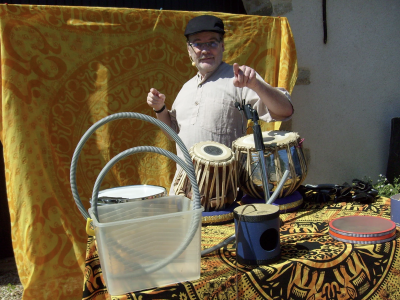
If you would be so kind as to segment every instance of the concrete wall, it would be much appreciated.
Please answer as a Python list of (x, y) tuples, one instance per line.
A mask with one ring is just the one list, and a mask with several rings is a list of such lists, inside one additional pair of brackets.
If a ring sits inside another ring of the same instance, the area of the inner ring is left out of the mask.
[(295, 108), (295, 114), (291, 122), (283, 126), (297, 132), (305, 139), (304, 143), (305, 151), (309, 157), (309, 173), (304, 183), (336, 183), (351, 182), (353, 178), (363, 179), (364, 175), (376, 181), (379, 175), (386, 173), (389, 148), (391, 118), (400, 116), (400, 33), (400, 0), (387, 0), (383, 1), (373, 0), (365, 1), (327, 0), (327, 19), (328, 35), (327, 44), (323, 43), (322, 1), (286, 0), (277, 1), (261, 0), (243, 0), (246, 9), (251, 9), (249, 4), (253, 4), (254, 14), (262, 14), (262, 7), (270, 7), (271, 15), (279, 14), (288, 18), (295, 40), (299, 67), (303, 72), (302, 84), (294, 87), (292, 97)]

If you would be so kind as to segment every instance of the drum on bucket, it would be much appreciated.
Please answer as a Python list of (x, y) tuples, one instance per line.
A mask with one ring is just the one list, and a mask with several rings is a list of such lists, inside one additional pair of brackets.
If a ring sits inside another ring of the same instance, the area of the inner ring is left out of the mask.
[(126, 186), (112, 188), (99, 191), (97, 205), (99, 206), (113, 204), (130, 202), (151, 199), (162, 197), (167, 195), (167, 191), (164, 187), (152, 185), (132, 185)]
[(250, 204), (240, 206), (234, 209), (236, 244), (236, 256), (238, 263), (248, 265), (265, 265), (276, 261), (280, 259), (280, 227), (279, 208), (280, 207), (268, 204)]
[(396, 224), (392, 221), (381, 217), (373, 216), (348, 216), (335, 219), (329, 222), (329, 233), (332, 238), (343, 242), (357, 244), (374, 244), (387, 242), (393, 240), (396, 236)]
[[(236, 167), (234, 156), (232, 150), (224, 145), (216, 142), (209, 141), (198, 143), (191, 147), (189, 152), (193, 161), (197, 180), (201, 197), (201, 203), (205, 211), (216, 210), (224, 209), (225, 204), (232, 204), (236, 198), (237, 192)], [(191, 199), (192, 191), (192, 187), (186, 174), (181, 169), (174, 184), (175, 195), (184, 195)]]
[[(278, 206), (280, 214), (288, 213), (296, 211), (302, 207), (303, 203), (303, 197), (299, 191), (296, 191), (291, 194), (285, 197), (281, 198), (277, 198), (272, 204)], [(240, 202), (242, 205), (259, 203), (260, 204), (265, 203), (265, 199), (261, 198), (253, 198), (249, 195), (245, 195), (241, 198)]]
[[(285, 171), (289, 170), (289, 175), (284, 185), (279, 194), (279, 198), (289, 195), (295, 191), (304, 180), (307, 174), (307, 164), (302, 149), (302, 141), (297, 133), (285, 131), (267, 131), (262, 133), (265, 147), (264, 155), (268, 173), (269, 188), (271, 192), (275, 191)], [(245, 194), (247, 194), (254, 198), (263, 198), (263, 194), (262, 175), (259, 160), (259, 154), (255, 149), (253, 133), (235, 140), (232, 145), (232, 149), (235, 154), (235, 158), (237, 162), (238, 184)]]

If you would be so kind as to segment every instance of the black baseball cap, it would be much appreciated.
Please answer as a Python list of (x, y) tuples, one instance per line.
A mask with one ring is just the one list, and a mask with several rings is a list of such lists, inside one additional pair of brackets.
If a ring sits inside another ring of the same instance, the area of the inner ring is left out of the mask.
[(219, 18), (211, 15), (201, 15), (190, 20), (187, 25), (184, 34), (187, 37), (192, 34), (193, 34), (206, 31), (218, 32), (217, 33), (225, 34), (223, 21)]

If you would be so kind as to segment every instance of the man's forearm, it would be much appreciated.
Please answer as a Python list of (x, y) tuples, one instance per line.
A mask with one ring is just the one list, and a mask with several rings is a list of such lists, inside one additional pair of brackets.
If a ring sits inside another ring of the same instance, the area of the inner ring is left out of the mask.
[(271, 86), (264, 81), (258, 80), (258, 83), (254, 90), (258, 95), (263, 103), (267, 106), (269, 112), (272, 118), (276, 120), (282, 120), (289, 117), (293, 114), (293, 107), (291, 103), (284, 93), (277, 89)]
[(172, 124), (170, 115), (167, 109), (165, 109), (160, 113), (156, 113), (156, 118), (163, 122), (167, 125), (172, 128)]
[[(174, 130), (174, 127), (173, 129), (172, 124), (171, 117), (167, 109), (165, 109), (160, 113), (156, 113), (156, 115), (157, 119), (161, 121), (167, 125)], [(163, 131), (167, 136), (170, 140), (173, 140), (171, 136), (166, 132), (163, 129)]]

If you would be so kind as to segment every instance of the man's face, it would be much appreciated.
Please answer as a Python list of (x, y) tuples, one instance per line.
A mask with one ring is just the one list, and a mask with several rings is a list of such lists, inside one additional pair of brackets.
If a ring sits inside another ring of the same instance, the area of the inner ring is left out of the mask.
[[(223, 54), (224, 50), (224, 43), (220, 42), (221, 38), (220, 34), (215, 32), (201, 32), (189, 36), (188, 46), (188, 51), (200, 73), (203, 77), (206, 73), (212, 72), (219, 66), (222, 61)], [(213, 41), (218, 46), (214, 48), (211, 46)], [(196, 44), (201, 47), (195, 47)], [(201, 44), (203, 43), (209, 43), (207, 44)]]

